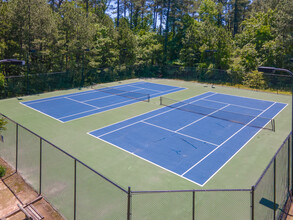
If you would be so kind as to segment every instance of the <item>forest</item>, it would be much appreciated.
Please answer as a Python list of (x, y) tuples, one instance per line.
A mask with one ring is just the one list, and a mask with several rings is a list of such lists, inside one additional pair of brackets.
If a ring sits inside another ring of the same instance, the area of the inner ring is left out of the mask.
[[(293, 0), (287, 0), (74, 0), (1, 0), (0, 7), (0, 59), (12, 58), (27, 61), (25, 66), (0, 65), (0, 86), (7, 87), (11, 76), (16, 77), (38, 75), (45, 73), (54, 73), (57, 78), (73, 72), (73, 77), (80, 77), (74, 81), (82, 81), (82, 85), (91, 81), (109, 81), (118, 79), (106, 74), (118, 74), (120, 79), (140, 76), (144, 72), (154, 73), (150, 76), (161, 76), (176, 78), (185, 70), (185, 76), (189, 74), (189, 79), (199, 80), (211, 80), (216, 78), (221, 81), (228, 81), (254, 88), (266, 88), (274, 85), (275, 75), (272, 80), (256, 70), (260, 66), (271, 66), (289, 69), (293, 70), (293, 63), (289, 61), (293, 56)], [(189, 72), (193, 72), (191, 77)]]

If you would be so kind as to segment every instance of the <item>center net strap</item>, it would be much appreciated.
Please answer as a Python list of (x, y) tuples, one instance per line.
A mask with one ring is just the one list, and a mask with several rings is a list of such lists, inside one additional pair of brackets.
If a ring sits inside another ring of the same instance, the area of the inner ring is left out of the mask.
[(168, 107), (177, 109), (205, 116), (223, 120), (248, 126), (253, 127), (275, 131), (275, 123), (274, 119), (243, 114), (217, 109), (202, 106), (190, 103), (175, 100), (164, 97), (160, 97), (160, 105), (166, 106)]
[(133, 99), (141, 101), (150, 102), (150, 94), (135, 92), (131, 91), (127, 91), (119, 89), (112, 87), (106, 87), (99, 85), (94, 85), (96, 86), (92, 86), (92, 89), (102, 92), (115, 95), (121, 96), (127, 98)]

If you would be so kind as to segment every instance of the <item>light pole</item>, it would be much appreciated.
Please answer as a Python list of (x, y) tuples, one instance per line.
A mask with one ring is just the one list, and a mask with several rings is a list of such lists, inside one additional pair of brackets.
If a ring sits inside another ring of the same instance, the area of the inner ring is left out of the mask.
[[(261, 66), (262, 67), (258, 67), (258, 71), (260, 72), (267, 73), (272, 73), (272, 74), (276, 72), (277, 71), (289, 73), (292, 79), (292, 103), (291, 109), (292, 107), (291, 115), (292, 113), (291, 118), (291, 133), (293, 130), (293, 73), (290, 71), (286, 69), (280, 68), (271, 67), (267, 67)], [(293, 58), (291, 60), (293, 63)]]

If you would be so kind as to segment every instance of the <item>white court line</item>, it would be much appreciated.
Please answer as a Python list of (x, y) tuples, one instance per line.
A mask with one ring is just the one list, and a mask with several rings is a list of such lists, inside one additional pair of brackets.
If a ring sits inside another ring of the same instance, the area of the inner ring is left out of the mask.
[[(261, 131), (261, 129), (259, 129), (259, 131), (244, 144), (229, 160), (220, 168), (203, 184), (200, 184), (185, 177), (163, 167), (137, 155), (126, 150), (122, 148), (104, 140), (92, 134), (89, 134), (94, 131), (91, 131), (86, 134), (88, 134), (93, 137), (98, 139), (120, 149), (143, 160), (148, 162), (169, 172), (181, 177), (182, 178), (189, 181), (190, 182), (194, 183), (202, 187), (226, 164), (227, 163), (248, 143), (251, 139)], [(283, 109), (287, 106), (289, 105), (287, 103), (274, 117), (274, 118), (279, 114), (280, 114)], [(101, 128), (100, 129), (110, 126), (112, 126), (110, 125), (108, 125)], [(143, 113), (143, 114), (136, 116), (137, 117), (147, 113)], [(113, 125), (114, 124), (120, 123), (119, 122), (116, 123), (111, 124)], [(122, 120), (121, 122), (125, 121), (126, 120)], [(97, 129), (93, 130), (96, 131)], [(129, 120), (128, 118), (127, 120)]]
[(216, 148), (213, 150), (199, 161), (187, 170), (182, 174), (181, 175), (183, 176), (192, 169), (204, 160), (220, 147), (229, 140), (237, 134), (246, 127), (258, 117), (265, 112), (274, 105), (277, 103), (275, 101), (273, 104), (268, 107), (268, 108), (263, 111), (253, 119), (246, 124), (246, 125), (241, 128), (227, 139), (223, 142)]
[(234, 104), (223, 102), (213, 100), (207, 99), (206, 99), (207, 101), (223, 104), (230, 104), (230, 105), (239, 107), (253, 110), (262, 111), (264, 110), (262, 109), (260, 109), (248, 107)]
[(19, 103), (29, 108), (38, 112), (51, 118), (57, 120), (62, 123), (65, 123), (63, 121), (59, 120), (59, 119), (49, 115), (45, 113), (33, 108), (33, 107), (27, 105), (21, 102)]
[[(124, 94), (130, 92), (135, 92), (143, 89), (135, 89), (137, 90), (127, 91), (123, 90), (123, 93), (116, 94), (108, 92), (102, 91), (103, 90), (98, 90), (98, 91), (103, 93), (104, 94), (112, 94), (110, 95), (105, 96), (92, 99), (86, 100), (82, 101), (84, 102), (93, 101), (93, 100), (97, 100), (109, 97), (120, 96), (128, 98), (125, 96), (123, 96), (119, 94)], [(145, 93), (139, 93), (143, 95)], [(122, 91), (121, 89), (120, 91)], [(147, 95), (146, 93), (145, 95)]]
[[(254, 135), (244, 144), (243, 145), (242, 147), (229, 158), (230, 159), (226, 161), (212, 176), (208, 179), (206, 181), (203, 185), (203, 186), (215, 175), (231, 160), (238, 152), (250, 142), (250, 140), (251, 140), (263, 129), (259, 129), (258, 132), (254, 133), (256, 134)], [(279, 115), (284, 108), (287, 107), (288, 104), (286, 104), (283, 108), (279, 110), (279, 111), (273, 118), (273, 119)], [(264, 127), (269, 123), (271, 122), (269, 122), (267, 123), (262, 127)], [(283, 104), (282, 102), (281, 104)]]
[[(137, 99), (132, 99), (121, 102), (116, 102), (113, 104), (102, 107), (99, 107), (85, 103), (84, 102), (90, 101), (92, 100), (87, 100), (83, 102), (72, 99), (67, 97), (62, 97), (64, 98), (81, 103), (82, 104), (88, 105), (93, 107), (97, 109), (92, 110), (89, 110), (85, 111), (70, 115), (61, 117), (57, 119), (63, 119), (74, 116), (81, 114), (83, 114), (89, 112), (94, 111), (98, 109), (102, 109), (101, 110), (112, 106), (119, 105), (123, 103), (130, 102), (134, 100), (136, 100)], [(106, 96), (100, 97), (96, 99), (91, 99), (94, 100), (103, 99), (103, 98), (111, 96), (111, 97), (120, 96), (118, 95), (113, 94), (113, 95)], [(129, 91), (130, 92), (141, 90), (143, 89), (136, 89), (138, 90)], [(128, 91), (125, 91), (126, 94)], [(105, 93), (107, 92), (102, 92)], [(123, 97), (122, 95), (121, 97)]]
[(75, 100), (67, 97), (64, 98), (78, 103), (82, 104), (92, 107), (94, 107), (95, 109), (99, 109), (99, 107), (85, 103), (84, 103), (80, 101)]
[(99, 110), (97, 109), (101, 110), (108, 107), (115, 105), (118, 105), (122, 103), (129, 102), (133, 101), (133, 99), (129, 100), (128, 100), (121, 102), (117, 103), (117, 102), (113, 104), (109, 105), (99, 108), (93, 110), (85, 111), (74, 114), (67, 116), (65, 116), (58, 119), (61, 119), (77, 115), (85, 113), (92, 111)]
[[(180, 89), (180, 90), (177, 89), (180, 88), (179, 86), (178, 88), (170, 89), (170, 90), (162, 91), (162, 92), (155, 93), (150, 95), (156, 95), (156, 94), (166, 93), (167, 92), (167, 94), (171, 93), (171, 91), (173, 91), (173, 90), (178, 90), (178, 91), (181, 91), (184, 90), (184, 89)], [(185, 89), (187, 89), (185, 88)], [(190, 98), (189, 99), (190, 99)]]
[(131, 87), (139, 88), (153, 91), (161, 93), (159, 92), (161, 92), (163, 91), (157, 90), (146, 88), (136, 86), (128, 85)]
[(95, 136), (89, 133), (87, 133), (91, 136), (102, 141), (115, 147), (127, 153), (140, 159), (158, 167), (166, 171), (176, 175), (177, 176), (186, 180), (202, 187), (203, 185), (200, 184), (194, 181), (192, 181), (192, 180), (180, 175), (177, 173), (166, 168), (155, 163), (140, 156), (134, 153), (120, 147), (112, 143)]
[(186, 125), (187, 126), (183, 126), (182, 128), (176, 130), (176, 132), (181, 130), (193, 124), (198, 122), (199, 121), (203, 120), (204, 118), (208, 117), (213, 114), (229, 106), (230, 106), (230, 104), (226, 104), (228, 105), (221, 107), (223, 108), (218, 109), (211, 113), (203, 117), (198, 119), (191, 123)]
[[(148, 114), (155, 111), (158, 111), (159, 109), (155, 109), (155, 110), (145, 113), (140, 114), (133, 117), (132, 115), (130, 118), (121, 120), (122, 121), (119, 121), (109, 125), (107, 125), (98, 129), (93, 130), (88, 132), (89, 133), (94, 132), (94, 131), (102, 129), (113, 125), (118, 124), (122, 122), (124, 122), (133, 118), (139, 117), (143, 115)], [(204, 93), (197, 96), (204, 95), (205, 95), (209, 93), (213, 93), (212, 95), (216, 94), (212, 92), (208, 92)], [(164, 107), (160, 109), (167, 108), (168, 107)], [(166, 111), (168, 112), (172, 110), (173, 109)], [(191, 98), (187, 98), (186, 100), (187, 100)], [(164, 113), (166, 112), (162, 112), (162, 114)], [(201, 99), (203, 99), (202, 97)], [(158, 115), (160, 115), (159, 113)]]
[[(223, 95), (235, 97), (240, 97), (245, 99), (249, 99), (257, 101), (262, 101), (266, 102), (275, 103), (274, 101), (266, 100), (257, 98), (253, 98), (242, 96), (236, 95), (238, 96), (222, 93), (218, 93), (219, 95)], [(287, 104), (285, 103), (281, 103), (277, 102), (280, 104)]]
[(218, 144), (213, 143), (197, 138), (191, 136), (175, 131), (159, 126), (154, 124), (143, 121), (140, 123), (144, 123), (147, 124), (151, 126), (157, 127), (161, 129), (166, 130), (170, 132), (178, 134), (192, 139), (202, 142), (206, 143), (211, 145), (218, 146)]
[[(28, 104), (32, 104), (39, 103), (49, 101), (63, 98), (68, 97), (73, 97), (78, 96), (85, 95), (98, 92), (100, 91), (97, 89), (91, 89), (93, 90), (79, 92), (71, 94), (57, 96), (53, 97), (45, 98), (38, 100), (24, 101), (27, 102), (32, 102)], [(125, 84), (124, 85), (110, 86), (109, 85), (109, 89), (111, 87), (116, 88), (116, 87), (120, 88), (121, 87), (125, 87), (129, 85)], [(136, 83), (140, 83), (142, 82), (138, 82)], [(20, 102), (21, 104), (24, 102)], [(27, 104), (23, 104), (26, 105), (27, 107)]]
[[(126, 106), (123, 105), (115, 108), (112, 108), (107, 110), (92, 114), (86, 115), (82, 117), (72, 119), (68, 121), (67, 122), (76, 120), (91, 116), (95, 114), (102, 113), (116, 109), (118, 109)], [(168, 94), (174, 93), (170, 91), (180, 88), (181, 88), (183, 87), (178, 87), (176, 88), (168, 91), (170, 92)], [(138, 103), (136, 102), (132, 103), (129, 104), (129, 105)], [(87, 112), (82, 112), (84, 113), (89, 112), (89, 111), (85, 111)], [(112, 123), (115, 124), (120, 122), (115, 122), (117, 123)], [(110, 126), (111, 125), (108, 125), (104, 127)], [(147, 113), (143, 113), (141, 115), (145, 114)], [(96, 110), (92, 110), (90, 111), (95, 111)], [(124, 120), (126, 119), (122, 120), (122, 121), (126, 121)], [(136, 82), (139, 83), (141, 82)], [(182, 88), (185, 89), (187, 88)], [(133, 100), (128, 100), (131, 101)], [(154, 84), (156, 84), (155, 82)], [(160, 85), (159, 83), (158, 85)], [(175, 90), (174, 92), (176, 92)], [(204, 92), (203, 94), (205, 94)], [(189, 97), (188, 99), (190, 99)], [(114, 103), (113, 105), (115, 105)], [(97, 130), (96, 128), (95, 130)]]
[[(138, 121), (131, 124), (129, 124), (120, 128), (113, 130), (109, 132), (105, 133), (102, 135), (101, 135), (97, 137), (101, 137), (103, 136), (117, 131), (125, 128), (136, 124), (144, 121), (158, 116), (164, 114), (168, 112), (176, 110), (174, 109), (176, 108), (172, 108), (172, 109), (165, 111), (149, 117)], [(193, 101), (195, 102), (200, 100), (204, 98), (204, 97), (197, 100)], [(216, 94), (210, 94), (212, 95), (208, 95), (211, 96)], [(109, 125), (105, 127), (111, 126), (112, 125)], [(128, 119), (124, 121), (130, 120)], [(116, 124), (118, 123), (113, 123)], [(145, 112), (144, 114), (146, 114)], [(102, 129), (101, 127), (100, 129)]]
[[(56, 96), (58, 97), (46, 98), (40, 100), (36, 100), (26, 101), (25, 102), (33, 102), (31, 103), (27, 103), (31, 105), (32, 104), (40, 103), (54, 100), (62, 99), (65, 97), (63, 96)], [(19, 102), (22, 104), (26, 105), (28, 104), (24, 104), (24, 102)]]
[[(85, 111), (70, 115), (61, 117), (58, 119), (62, 119), (70, 117), (77, 115), (82, 114), (89, 112), (94, 111), (98, 109), (102, 110), (109, 107), (122, 104), (122, 103), (131, 102), (137, 99), (130, 99), (125, 101), (120, 102), (116, 102), (113, 104), (102, 107), (95, 107), (97, 108), (93, 110), (89, 110)], [(91, 107), (91, 105), (86, 103), (80, 102), (81, 103), (86, 105), (90, 105)], [(97, 99), (101, 99), (106, 97), (99, 97), (101, 98), (97, 98)], [(118, 95), (109, 95), (111, 96), (115, 96), (115, 97)], [(108, 95), (107, 97), (109, 97)], [(122, 95), (121, 97), (123, 97)], [(78, 100), (77, 102), (79, 102)]]
[[(78, 92), (78, 94), (71, 94), (65, 95), (49, 98), (42, 99), (38, 101), (37, 100), (33, 101), (26, 101), (28, 102), (32, 102), (32, 103), (24, 104), (23, 102), (19, 102), (23, 105), (43, 114), (59, 121), (63, 123), (65, 123), (59, 119), (63, 119), (77, 115), (95, 111), (98, 109), (102, 109), (115, 105), (119, 105), (126, 102), (131, 102), (132, 100), (133, 99), (117, 103), (102, 107), (102, 108), (81, 102), (77, 100), (71, 99), (68, 97), (73, 97), (78, 96), (85, 95), (93, 93), (100, 92), (102, 91), (96, 90), (85, 91), (83, 92)], [(85, 111), (70, 115), (57, 118), (54, 117), (42, 112), (41, 111), (29, 106), (29, 105), (37, 103), (46, 102), (48, 102), (54, 100), (62, 99), (64, 98), (81, 103), (87, 105), (88, 105), (95, 108), (96, 109)], [(114, 88), (127, 87), (131, 86), (131, 84), (122, 84), (124, 85), (111, 86)], [(182, 87), (176, 87), (176, 88), (163, 92), (167, 92), (171, 93), (172, 90), (175, 90)], [(71, 119), (70, 121), (86, 117), (92, 115), (92, 114), (78, 118), (74, 119)], [(100, 97), (101, 99), (107, 97), (114, 96), (118, 96), (113, 94), (113, 95), (106, 96)], [(135, 84), (143, 84), (147, 82), (142, 81), (144, 82), (135, 82)], [(145, 89), (146, 88), (142, 88), (137, 90), (133, 90), (131, 91), (136, 91)], [(102, 112), (105, 112), (114, 109), (110, 109), (108, 110)], [(122, 106), (115, 108), (116, 109), (125, 106)], [(157, 93), (153, 94), (151, 95), (156, 95)], [(88, 101), (92, 101), (90, 100), (85, 100)], [(161, 84), (156, 84), (159, 85)]]

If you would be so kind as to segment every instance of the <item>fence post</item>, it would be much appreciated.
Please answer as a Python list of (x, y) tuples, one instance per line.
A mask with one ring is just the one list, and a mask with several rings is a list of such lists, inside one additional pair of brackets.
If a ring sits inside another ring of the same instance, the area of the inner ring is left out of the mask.
[(40, 138), (40, 163), (39, 170), (40, 168), (39, 177), (39, 195), (41, 195), (42, 189), (42, 138)]
[(290, 164), (291, 160), (289, 160), (293, 158), (290, 158), (290, 147), (291, 139), (289, 135), (288, 142), (288, 171), (287, 176), (288, 174), (288, 181), (287, 179), (288, 183), (287, 181), (288, 187), (287, 191), (288, 189), (288, 195), (290, 195)]
[(18, 172), (18, 124), (16, 124), (16, 162), (15, 167), (16, 165), (16, 172)]
[(276, 220), (276, 156), (274, 159), (274, 220)]
[(252, 186), (251, 189), (251, 220), (254, 220), (254, 196), (255, 186)]
[(192, 220), (195, 220), (195, 191), (193, 191), (192, 196), (193, 201), (192, 208)]
[(128, 187), (128, 197), (127, 212), (127, 220), (131, 220), (131, 187)]
[(292, 133), (293, 131), (291, 131), (291, 133), (289, 137), (290, 142), (291, 154), (291, 196), (293, 192), (293, 148)]
[(74, 161), (74, 220), (76, 220), (76, 176), (77, 178), (76, 173), (77, 162), (75, 158)]

